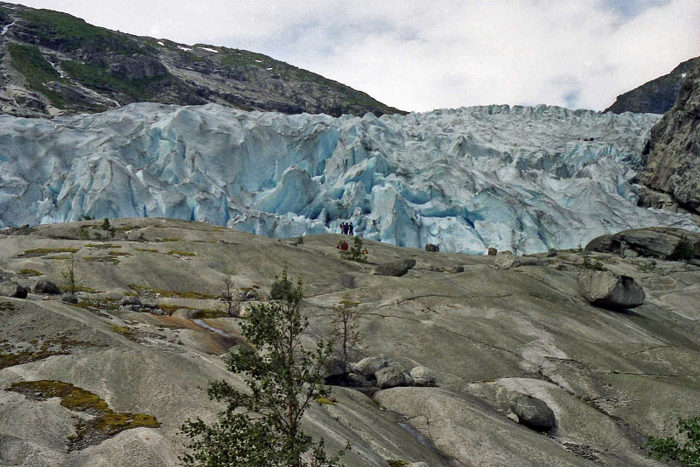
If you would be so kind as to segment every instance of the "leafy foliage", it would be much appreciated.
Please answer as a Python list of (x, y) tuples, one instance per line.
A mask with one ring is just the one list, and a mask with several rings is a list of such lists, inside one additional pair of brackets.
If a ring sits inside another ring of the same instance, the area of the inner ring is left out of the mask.
[(308, 466), (337, 465), (340, 454), (330, 459), (325, 453), (323, 441), (316, 442), (301, 430), (301, 418), (312, 401), (329, 396), (322, 383), (321, 369), (331, 350), (330, 342), (320, 341), (314, 350), (306, 349), (299, 341), (310, 323), (301, 312), (303, 285), (300, 278), (295, 285), (288, 277), (285, 269), (272, 286), (277, 292), (277, 300), (252, 306), (249, 319), (241, 324), (242, 333), (251, 346), (238, 346), (227, 358), (228, 370), (241, 374), (248, 388), (247, 393), (240, 392), (226, 381), (217, 381), (209, 384), (209, 398), (227, 403), (227, 409), (220, 413), (215, 423), (208, 425), (201, 420), (189, 420), (180, 428), (191, 440), (189, 447), (191, 452), (182, 458), (186, 465), (227, 466)]
[(75, 257), (73, 253), (70, 258), (67, 265), (65, 270), (60, 273), (61, 277), (63, 278), (66, 283), (66, 289), (69, 293), (74, 295), (78, 287), (78, 281), (77, 276), (75, 270)]
[(683, 235), (675, 246), (673, 251), (669, 257), (670, 260), (677, 260), (688, 261), (693, 259), (693, 246), (687, 236)]
[(30, 88), (47, 96), (53, 105), (61, 109), (64, 103), (62, 96), (45, 85), (46, 82), (53, 81), (60, 81), (61, 79), (58, 73), (35, 46), (23, 45), (15, 43), (9, 43), (8, 48), (12, 61), (13, 66), (24, 76)]
[(681, 440), (671, 437), (663, 438), (649, 437), (642, 447), (650, 449), (650, 455), (661, 460), (674, 460), (679, 462), (684, 466), (700, 466), (700, 416), (692, 418), (679, 418), (678, 425), (678, 431), (681, 436)]
[(358, 262), (366, 262), (366, 249), (364, 248), (362, 239), (358, 236), (355, 236), (353, 242), (353, 246), (348, 249), (348, 250), (340, 252), (341, 258)]

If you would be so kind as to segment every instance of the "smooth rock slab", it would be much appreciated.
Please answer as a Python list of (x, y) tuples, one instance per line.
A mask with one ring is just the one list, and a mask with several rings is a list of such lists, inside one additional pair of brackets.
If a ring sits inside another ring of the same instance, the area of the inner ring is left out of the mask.
[(631, 277), (616, 274), (610, 271), (584, 270), (578, 275), (578, 287), (581, 294), (588, 302), (595, 306), (614, 309), (628, 309), (637, 307), (643, 304), (646, 297), (643, 288)]

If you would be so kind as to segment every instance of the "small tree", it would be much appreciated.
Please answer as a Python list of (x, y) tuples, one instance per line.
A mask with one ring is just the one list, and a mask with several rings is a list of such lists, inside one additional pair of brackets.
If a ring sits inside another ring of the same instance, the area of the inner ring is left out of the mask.
[(66, 290), (71, 294), (75, 294), (78, 286), (77, 283), (77, 277), (75, 271), (75, 255), (71, 253), (71, 256), (66, 266), (66, 269), (60, 273), (66, 284)]
[(224, 301), (225, 311), (228, 316), (238, 316), (240, 311), (240, 304), (237, 298), (237, 291), (234, 284), (233, 277), (233, 270), (224, 276), (221, 284), (222, 290), (220, 298), (223, 303)]
[(693, 259), (693, 246), (692, 244), (686, 235), (682, 235), (668, 259), (673, 260), (688, 261)]
[(358, 236), (354, 236), (353, 246), (349, 248), (349, 250), (340, 252), (341, 259), (345, 259), (360, 262), (366, 262), (365, 255), (367, 254), (365, 248), (364, 248), (362, 239)]
[(329, 395), (322, 383), (321, 373), (323, 364), (331, 352), (331, 343), (322, 340), (318, 342), (315, 350), (307, 350), (299, 341), (310, 323), (301, 312), (303, 289), (301, 278), (295, 285), (287, 276), (286, 268), (272, 286), (279, 292), (279, 299), (251, 306), (250, 318), (242, 323), (242, 333), (250, 345), (237, 347), (227, 358), (228, 371), (241, 374), (249, 390), (245, 393), (239, 392), (226, 381), (217, 381), (210, 384), (208, 393), (211, 399), (228, 403), (227, 409), (220, 413), (216, 422), (210, 426), (199, 420), (186, 422), (180, 429), (190, 437), (190, 453), (181, 458), (186, 465), (229, 466), (314, 466), (337, 465), (339, 455), (329, 459), (325, 453), (323, 441), (315, 442), (300, 429), (302, 416), (313, 400)]
[(683, 444), (673, 437), (663, 438), (649, 437), (642, 447), (650, 449), (650, 455), (661, 460), (674, 460), (679, 462), (684, 466), (700, 466), (700, 416), (697, 417), (684, 419), (679, 418), (678, 423), (678, 431), (682, 438), (685, 438)]
[(342, 360), (346, 365), (348, 361), (348, 347), (359, 344), (361, 335), (357, 329), (357, 320), (359, 316), (359, 312), (356, 308), (359, 303), (350, 300), (349, 294), (346, 293), (340, 303), (333, 308), (332, 323), (336, 334), (338, 338), (338, 345)]
[(108, 218), (104, 218), (100, 228), (103, 230), (111, 231), (112, 227)]

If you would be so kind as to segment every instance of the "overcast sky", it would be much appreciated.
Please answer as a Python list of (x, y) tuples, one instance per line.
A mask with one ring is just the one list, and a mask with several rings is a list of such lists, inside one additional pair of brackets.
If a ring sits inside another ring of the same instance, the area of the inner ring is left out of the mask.
[(700, 0), (357, 0), (322, 1), (318, 0), (26, 0), (16, 3), (68, 12), (93, 24), (135, 34), (165, 38), (188, 44), (206, 43), (256, 51), (318, 73), (361, 90), (387, 104), (409, 111), (425, 111), (438, 108), (488, 104), (545, 104), (601, 110), (610, 105), (619, 94), (666, 73), (682, 61), (700, 55)]

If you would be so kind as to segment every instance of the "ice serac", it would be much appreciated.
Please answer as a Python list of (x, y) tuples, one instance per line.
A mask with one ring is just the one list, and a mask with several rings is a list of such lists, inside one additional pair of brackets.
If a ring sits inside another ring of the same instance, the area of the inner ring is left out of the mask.
[(0, 117), (0, 226), (71, 221), (86, 215), (98, 218), (157, 216), (205, 221), (266, 235), (284, 237), (336, 230), (340, 220), (352, 220), (356, 231), (365, 237), (403, 246), (422, 247), (427, 243), (439, 244), (441, 251), (484, 252), (488, 246), (524, 253), (576, 246), (602, 234), (651, 225), (698, 229), (689, 217), (675, 213), (640, 208), (632, 180), (642, 164), (639, 155), (650, 128), (660, 117), (647, 114), (616, 115), (554, 107), (487, 106), (389, 116), (339, 117), (237, 111), (212, 104), (196, 108), (142, 103), (99, 114), (61, 117), (51, 120)]

